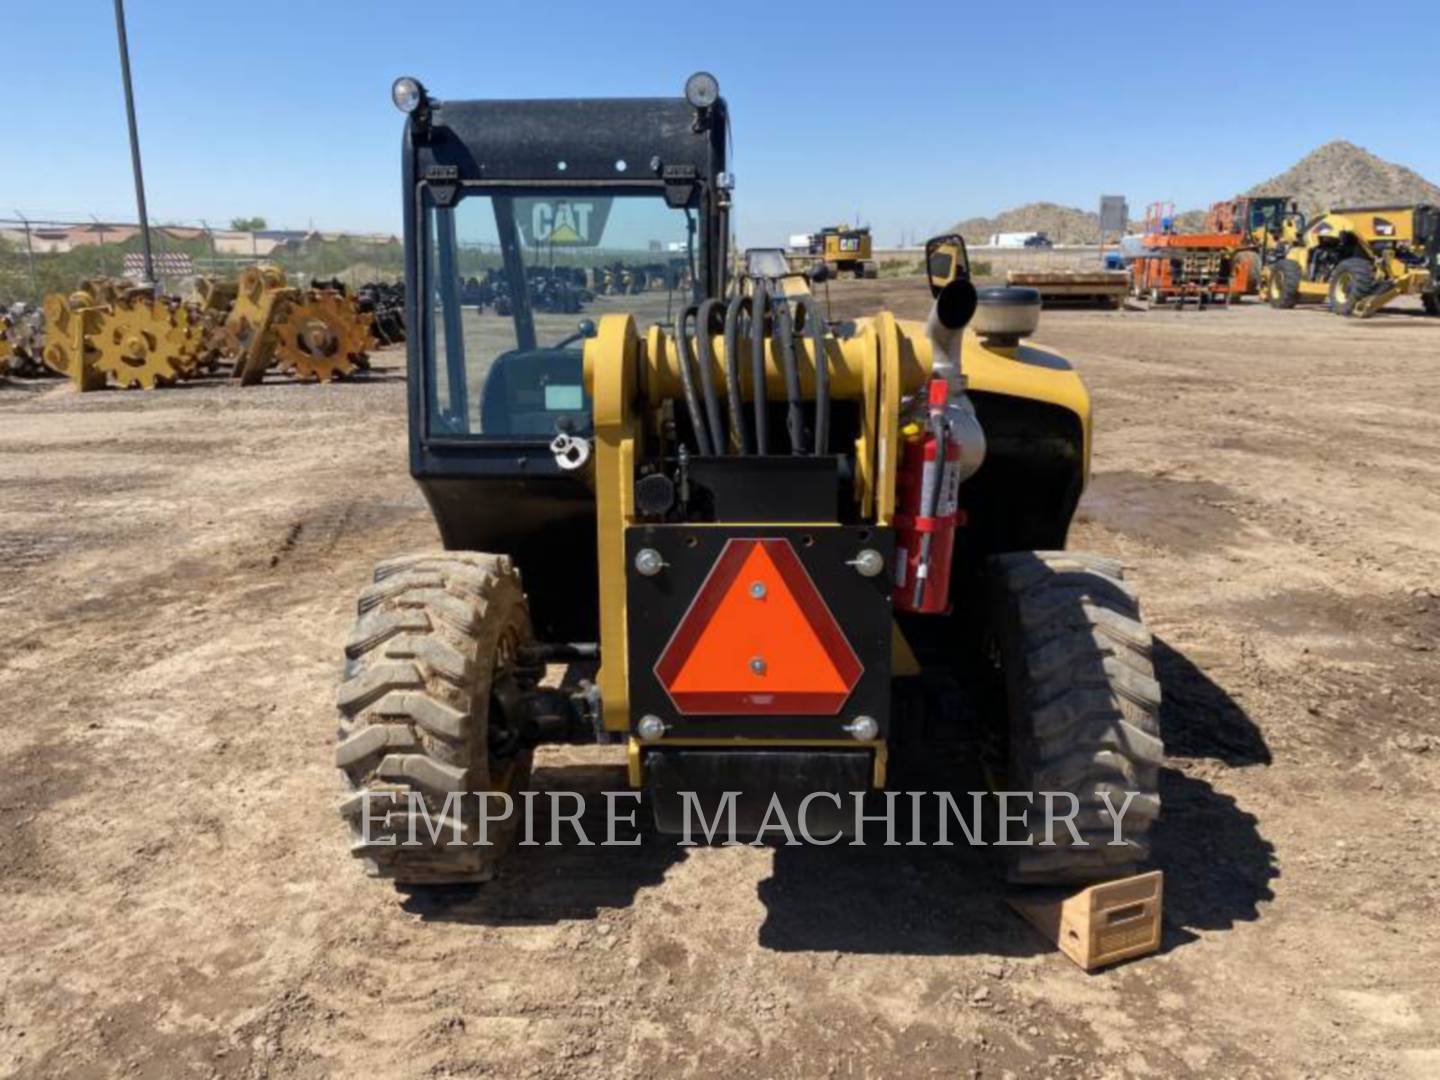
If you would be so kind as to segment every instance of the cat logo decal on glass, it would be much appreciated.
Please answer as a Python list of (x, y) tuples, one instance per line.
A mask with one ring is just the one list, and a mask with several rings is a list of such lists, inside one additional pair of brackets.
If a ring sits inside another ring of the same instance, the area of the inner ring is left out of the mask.
[(608, 197), (584, 197), (580, 198), (519, 198), (515, 200), (515, 216), (525, 243), (531, 247), (557, 246), (570, 247), (596, 247), (603, 236), (613, 200)]

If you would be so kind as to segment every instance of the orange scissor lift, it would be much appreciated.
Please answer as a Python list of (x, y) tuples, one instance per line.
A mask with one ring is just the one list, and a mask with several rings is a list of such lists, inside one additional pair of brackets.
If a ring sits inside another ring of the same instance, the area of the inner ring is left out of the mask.
[(1249, 280), (1252, 267), (1244, 260), (1236, 260), (1236, 254), (1246, 241), (1241, 235), (1226, 232), (1184, 234), (1174, 231), (1174, 204), (1157, 202), (1148, 207), (1145, 220), (1144, 252), (1133, 259), (1130, 265), (1130, 286), (1132, 295), (1148, 299), (1153, 305), (1175, 300), (1179, 305), (1193, 299), (1200, 308), (1214, 302), (1228, 305), (1231, 300), (1253, 290), (1256, 283)]

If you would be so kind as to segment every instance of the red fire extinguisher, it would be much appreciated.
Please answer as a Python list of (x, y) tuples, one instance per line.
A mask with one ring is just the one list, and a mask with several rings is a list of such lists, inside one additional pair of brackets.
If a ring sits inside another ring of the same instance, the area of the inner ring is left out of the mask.
[(949, 390), (946, 380), (934, 379), (928, 384), (928, 428), (911, 425), (911, 433), (905, 439), (897, 480), (896, 543), (893, 601), (896, 610), (920, 613), (943, 613), (949, 610), (949, 588), (956, 528), (962, 522), (958, 502), (962, 448), (949, 429), (946, 414)]

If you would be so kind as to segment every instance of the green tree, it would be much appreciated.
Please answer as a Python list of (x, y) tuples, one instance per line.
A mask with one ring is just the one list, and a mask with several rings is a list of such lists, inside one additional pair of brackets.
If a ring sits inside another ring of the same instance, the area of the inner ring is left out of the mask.
[(252, 217), (239, 217), (232, 219), (230, 225), (233, 230), (250, 232), (255, 231), (261, 231), (267, 229), (267, 220), (262, 216), (254, 216)]

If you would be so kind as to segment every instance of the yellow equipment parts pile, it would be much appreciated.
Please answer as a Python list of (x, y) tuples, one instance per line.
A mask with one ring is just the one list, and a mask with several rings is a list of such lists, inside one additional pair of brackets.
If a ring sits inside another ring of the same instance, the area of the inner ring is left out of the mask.
[(78, 390), (96, 390), (108, 385), (152, 389), (215, 370), (223, 357), (231, 359), (233, 376), (246, 386), (259, 383), (268, 369), (278, 367), (300, 381), (329, 382), (367, 366), (367, 351), (373, 345), (372, 315), (361, 311), (355, 300), (337, 291), (291, 287), (279, 267), (248, 267), (236, 281), (200, 280), (197, 300), (184, 302), (115, 278), (88, 280), (70, 295), (52, 294), (45, 300), (46, 332), (43, 362), (54, 371), (72, 379)]

